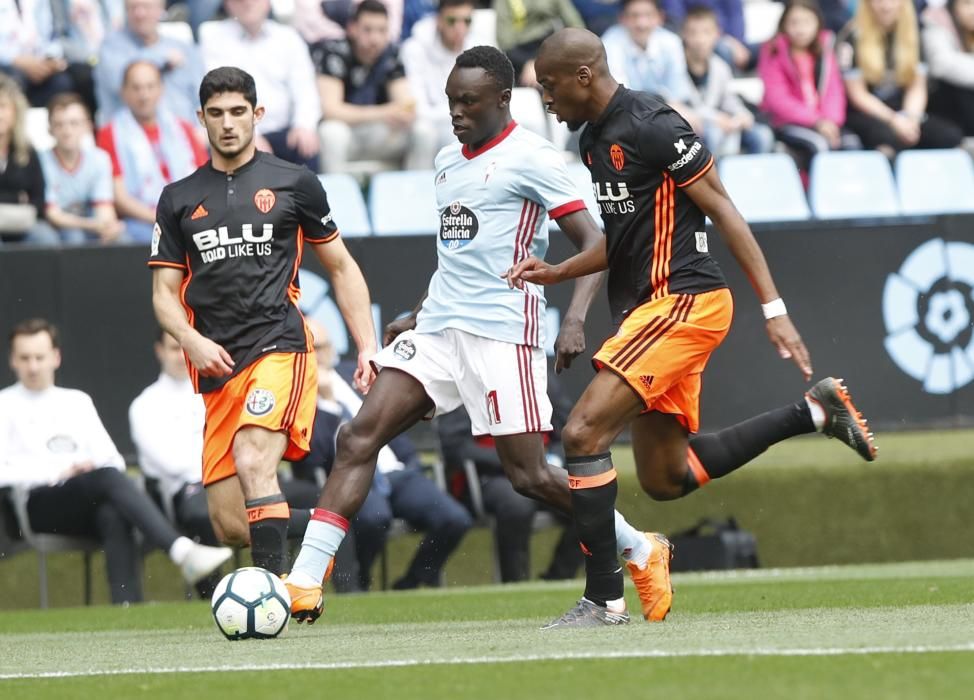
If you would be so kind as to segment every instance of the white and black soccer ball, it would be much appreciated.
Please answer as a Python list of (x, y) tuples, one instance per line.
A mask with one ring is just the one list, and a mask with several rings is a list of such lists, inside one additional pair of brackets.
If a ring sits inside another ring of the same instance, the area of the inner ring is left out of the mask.
[(290, 597), (282, 580), (263, 568), (245, 567), (228, 574), (217, 585), (212, 598), (212, 611), (217, 627), (229, 640), (252, 639), (267, 639), (277, 637), (287, 629), (290, 613)]

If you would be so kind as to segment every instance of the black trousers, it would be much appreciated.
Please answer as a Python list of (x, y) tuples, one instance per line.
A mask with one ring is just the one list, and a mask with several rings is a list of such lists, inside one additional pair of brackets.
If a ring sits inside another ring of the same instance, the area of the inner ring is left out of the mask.
[(31, 490), (27, 506), (30, 525), (35, 532), (97, 538), (104, 549), (112, 603), (140, 602), (142, 597), (139, 548), (134, 537), (134, 531), (140, 532), (148, 544), (167, 552), (179, 535), (151, 499), (122, 472), (108, 466), (79, 475), (57, 485), (37, 487)]
[(931, 91), (929, 106), (930, 112), (959, 126), (963, 132), (965, 136), (974, 136), (974, 89), (941, 82)]
[(910, 146), (900, 141), (890, 126), (881, 120), (854, 109), (850, 106), (847, 115), (846, 126), (860, 138), (864, 147), (868, 149), (874, 149), (880, 146), (888, 146), (898, 151), (908, 148), (930, 149), (953, 148), (959, 145), (963, 138), (960, 128), (952, 122), (934, 114), (929, 114), (920, 127), (920, 137), (917, 144)]

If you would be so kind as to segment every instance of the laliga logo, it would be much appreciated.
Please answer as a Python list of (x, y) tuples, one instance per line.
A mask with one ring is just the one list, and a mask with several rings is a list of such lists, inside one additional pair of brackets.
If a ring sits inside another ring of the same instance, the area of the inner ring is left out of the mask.
[(932, 394), (950, 394), (974, 380), (974, 245), (961, 242), (947, 242), (937, 238), (925, 242), (910, 254), (897, 272), (888, 276), (883, 293), (883, 314), (887, 335), (884, 345), (891, 358), (904, 373), (922, 382), (925, 391)]

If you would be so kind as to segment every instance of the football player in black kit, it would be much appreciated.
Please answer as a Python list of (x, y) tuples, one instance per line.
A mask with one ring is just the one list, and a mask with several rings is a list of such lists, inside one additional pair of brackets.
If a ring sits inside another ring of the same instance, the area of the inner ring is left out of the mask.
[(203, 395), (207, 413), (204, 434), (203, 477), (210, 515), (216, 535), (226, 544), (251, 546), (254, 564), (279, 574), (288, 570), (285, 549), (289, 510), (276, 477), (280, 459), (298, 459), (307, 454), (316, 405), (317, 380), (312, 338), (297, 305), (299, 297), (298, 272), (306, 241), (329, 274), (339, 306), (358, 350), (357, 386), (366, 391), (374, 376), (367, 360), (376, 350), (369, 291), (359, 268), (339, 236), (320, 182), (309, 170), (256, 150), (253, 133), (265, 110), (257, 103), (254, 79), (240, 68), (222, 67), (209, 72), (201, 82), (199, 120), (207, 131), (213, 159), (189, 176), (165, 187), (158, 203), (149, 264), (153, 272), (153, 306), (160, 326), (181, 343), (195, 388)]
[[(618, 331), (592, 358), (598, 373), (575, 406), (563, 432), (577, 532), (586, 552), (586, 590), (578, 604), (548, 626), (557, 628), (612, 624), (622, 597), (622, 575), (617, 563), (612, 515), (617, 488), (609, 447), (622, 430), (629, 426), (640, 485), (655, 500), (677, 499), (744, 465), (773, 444), (795, 435), (820, 431), (843, 442), (868, 461), (877, 456), (873, 437), (841, 381), (827, 377), (810, 388), (803, 399), (712, 434), (698, 434), (700, 377), (710, 355), (728, 333), (732, 314), (731, 296), (717, 263), (710, 257), (704, 218), (708, 215), (748, 277), (762, 305), (768, 336), (782, 358), (794, 360), (807, 382), (813, 374), (809, 355), (782, 302), (758, 244), (721, 184), (711, 154), (683, 118), (655, 97), (619, 86), (609, 73), (603, 46), (598, 37), (584, 30), (565, 28), (542, 43), (535, 65), (547, 109), (575, 130), (584, 125), (579, 151), (590, 172), (605, 224), (605, 242), (554, 266), (529, 257), (506, 273), (511, 284), (549, 284), (607, 269), (609, 302)], [(662, 619), (670, 600), (659, 600), (659, 610), (643, 605), (646, 619)]]

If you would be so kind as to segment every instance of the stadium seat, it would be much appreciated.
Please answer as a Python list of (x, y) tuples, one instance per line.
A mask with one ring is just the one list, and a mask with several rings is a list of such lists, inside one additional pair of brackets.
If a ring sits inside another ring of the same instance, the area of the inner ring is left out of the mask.
[(866, 218), (899, 215), (899, 206), (891, 168), (886, 157), (877, 151), (838, 151), (818, 154), (812, 161), (810, 176), (809, 199), (814, 216), (821, 219)]
[(970, 155), (962, 149), (945, 149), (941, 150), (906, 150), (897, 155), (895, 170), (901, 213), (908, 215), (974, 212), (974, 166)]
[(35, 150), (42, 151), (51, 149), (54, 145), (54, 140), (49, 131), (48, 110), (43, 107), (36, 107), (28, 109), (26, 117), (26, 128), (28, 139)]
[(474, 10), (470, 32), (472, 39), (472, 45), (483, 45), (496, 46), (496, 14), (494, 10), (490, 8)]
[[(578, 194), (584, 201), (590, 213), (599, 227), (605, 229), (601, 217), (599, 207), (595, 199), (590, 173), (586, 167), (581, 163), (569, 163), (567, 167), (569, 174), (576, 187)], [(555, 221), (549, 219), (549, 228), (556, 229), (557, 225)]]
[(91, 554), (103, 548), (96, 539), (34, 532), (30, 525), (27, 506), (30, 494), (30, 489), (14, 486), (10, 496), (16, 520), (24, 539), (37, 553), (39, 570), (39, 592), (40, 608), (47, 609), (49, 604), (48, 588), (47, 555), (54, 552), (80, 551), (83, 555), (84, 577), (84, 605), (91, 605), (92, 580), (91, 573)]
[(434, 183), (434, 171), (430, 170), (417, 171), (380, 172), (372, 178), (368, 195), (369, 211), (373, 233), (377, 235), (404, 235), (433, 234), (439, 231), (439, 216), (437, 210)]
[(372, 231), (364, 199), (358, 183), (351, 175), (344, 173), (333, 174), (319, 174), (319, 179), (327, 195), (329, 205), (336, 224), (342, 236), (349, 237), (371, 236)]
[(194, 44), (194, 39), (191, 26), (187, 22), (179, 21), (166, 21), (158, 23), (158, 31), (160, 36), (184, 42), (190, 44)]
[(516, 87), (512, 89), (511, 104), (511, 112), (513, 119), (522, 126), (543, 137), (548, 139), (548, 125), (547, 116), (539, 94), (536, 89), (524, 87)]
[(776, 32), (784, 7), (782, 3), (769, 0), (756, 0), (752, 2), (745, 2), (743, 8), (745, 31), (745, 42), (749, 45), (763, 43), (772, 37)]
[(720, 160), (718, 165), (721, 178), (734, 203), (747, 221), (754, 223), (808, 220), (811, 216), (798, 171), (794, 162), (788, 155), (777, 153), (726, 156)]

